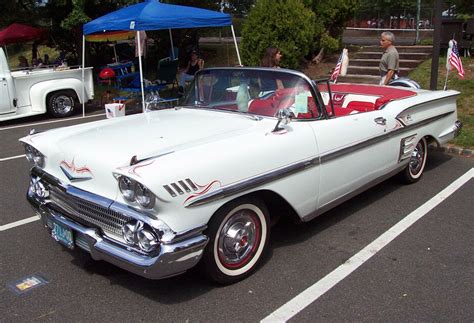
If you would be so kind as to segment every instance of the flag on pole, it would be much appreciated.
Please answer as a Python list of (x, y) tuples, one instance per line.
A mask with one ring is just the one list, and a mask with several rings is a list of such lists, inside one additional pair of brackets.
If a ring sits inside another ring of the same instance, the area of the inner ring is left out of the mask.
[(332, 79), (335, 83), (336, 82), (338, 77), (341, 73), (342, 70), (347, 71), (348, 58), (347, 55), (347, 49), (343, 49), (343, 50), (339, 58), (330, 78), (331, 81)]
[(449, 42), (453, 41), (452, 42), (452, 47), (450, 52), (448, 49), (448, 56), (447, 60), (452, 67), (456, 68), (457, 71), (459, 76), (463, 79), (465, 74), (464, 71), (457, 46), (457, 42), (454, 39)]

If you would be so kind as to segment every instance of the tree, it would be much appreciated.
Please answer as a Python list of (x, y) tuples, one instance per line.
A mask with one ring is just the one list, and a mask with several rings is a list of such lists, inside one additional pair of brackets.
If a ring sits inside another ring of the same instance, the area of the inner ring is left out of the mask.
[(245, 65), (256, 66), (260, 65), (260, 61), (267, 47), (278, 47), (283, 54), (281, 65), (285, 67), (296, 68), (299, 66), (300, 62), (310, 49), (313, 41), (315, 18), (314, 13), (306, 7), (301, 0), (259, 0), (251, 10), (243, 28), (241, 51), (243, 60)]
[(325, 50), (330, 51), (336, 51), (340, 46), (340, 42), (346, 22), (352, 17), (358, 8), (359, 4), (359, 0), (340, 0), (336, 1), (330, 0), (306, 0), (317, 17), (314, 26), (314, 36), (313, 51), (319, 51), (319, 54), (312, 61), (317, 63), (322, 59)]
[(36, 0), (2, 0), (0, 3), (0, 12), (2, 13), (0, 16), (0, 29), (1, 29), (13, 23), (35, 24), (36, 20), (39, 18), (36, 4)]

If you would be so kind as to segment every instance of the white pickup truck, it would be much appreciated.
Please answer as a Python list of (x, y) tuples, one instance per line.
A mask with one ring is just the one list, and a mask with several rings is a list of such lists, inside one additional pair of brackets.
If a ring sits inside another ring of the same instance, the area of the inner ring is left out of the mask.
[(7, 120), (40, 114), (48, 112), (55, 117), (65, 117), (71, 115), (75, 109), (85, 100), (86, 102), (94, 98), (94, 88), (92, 74), (92, 67), (84, 68), (84, 99), (82, 88), (83, 84), (82, 79), (82, 69), (65, 67), (57, 68), (47, 68), (25, 69), (13, 71), (10, 70), (6, 56), (2, 48), (0, 48), (0, 122)]

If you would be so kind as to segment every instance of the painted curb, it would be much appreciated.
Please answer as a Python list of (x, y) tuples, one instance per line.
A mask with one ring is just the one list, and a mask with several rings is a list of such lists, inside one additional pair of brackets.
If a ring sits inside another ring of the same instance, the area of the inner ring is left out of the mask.
[(443, 145), (439, 147), (432, 145), (429, 146), (429, 149), (434, 151), (446, 153), (465, 157), (474, 157), (474, 150), (460, 147), (450, 144), (446, 144), (448, 145)]

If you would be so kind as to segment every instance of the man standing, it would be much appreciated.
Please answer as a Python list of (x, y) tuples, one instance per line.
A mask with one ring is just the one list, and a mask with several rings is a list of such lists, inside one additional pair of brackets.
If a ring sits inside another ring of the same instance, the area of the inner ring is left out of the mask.
[(384, 51), (379, 66), (380, 75), (381, 75), (380, 85), (386, 85), (393, 79), (399, 78), (397, 74), (399, 67), (399, 55), (394, 45), (395, 40), (395, 36), (392, 32), (386, 31), (381, 34), (380, 46)]

